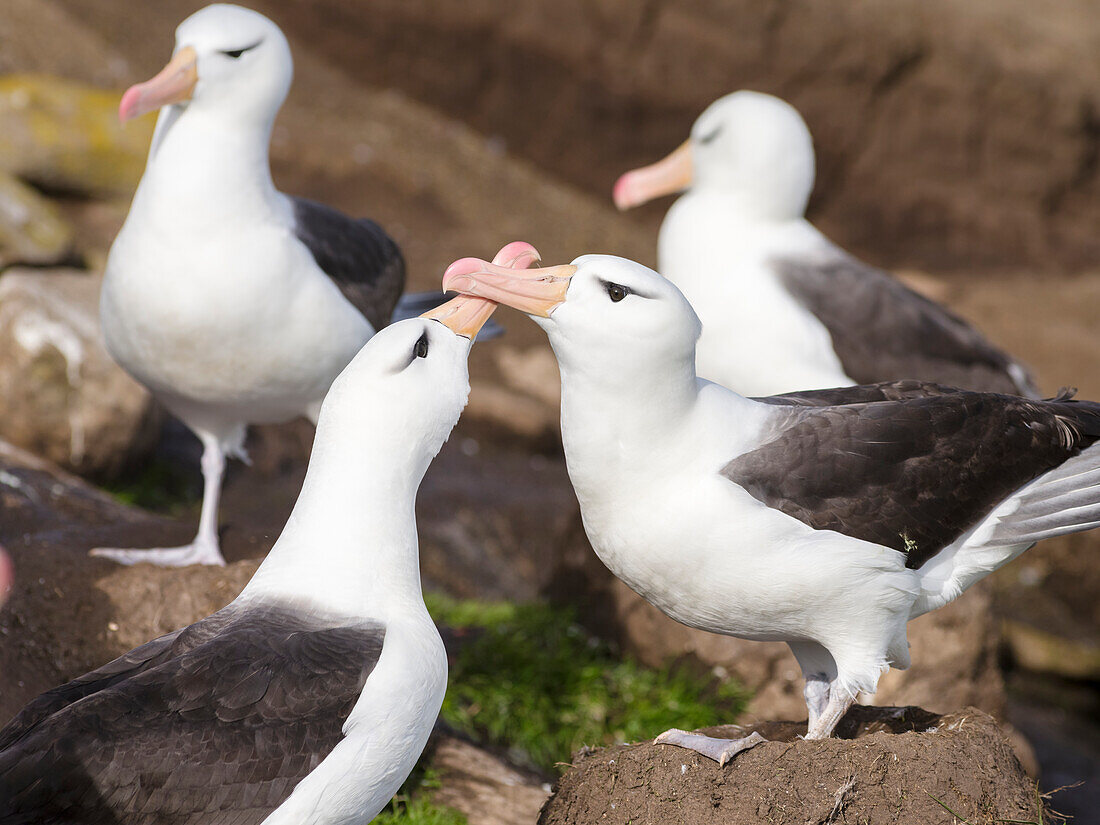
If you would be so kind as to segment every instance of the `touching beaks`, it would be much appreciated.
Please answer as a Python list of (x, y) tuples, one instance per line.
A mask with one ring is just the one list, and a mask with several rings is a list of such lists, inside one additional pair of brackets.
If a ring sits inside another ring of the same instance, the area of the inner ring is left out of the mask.
[(519, 240), (505, 245), (494, 257), (492, 263), (497, 265), (515, 269), (526, 269), (541, 260), (541, 256), (531, 244)]
[(420, 317), (439, 321), (450, 329), (457, 335), (465, 337), (473, 341), (495, 310), (497, 306), (494, 302), (466, 295), (460, 295), (439, 306), (422, 314)]
[(531, 315), (548, 317), (553, 310), (564, 301), (569, 283), (577, 268), (572, 265), (562, 265), (525, 271), (507, 268), (475, 258), (465, 258), (452, 263), (444, 273), (443, 284), (444, 291), (456, 291), (467, 295), (476, 296), (510, 306)]
[[(421, 317), (438, 320), (458, 335), (466, 337), (473, 341), (496, 308), (497, 304), (491, 300), (467, 295), (460, 295), (438, 307), (425, 313)], [(493, 264), (514, 270), (523, 270), (542, 259), (533, 246), (525, 242), (517, 241), (503, 246), (493, 259)]]
[(164, 106), (189, 100), (193, 93), (198, 79), (197, 68), (197, 55), (193, 47), (184, 47), (177, 52), (166, 66), (152, 79), (132, 86), (123, 95), (119, 108), (119, 121), (124, 122), (147, 113), (158, 110)]
[(613, 200), (618, 209), (624, 210), (641, 205), (657, 197), (680, 192), (688, 188), (693, 180), (693, 164), (691, 143), (689, 139), (663, 159), (653, 164), (627, 172), (618, 179), (613, 190)]

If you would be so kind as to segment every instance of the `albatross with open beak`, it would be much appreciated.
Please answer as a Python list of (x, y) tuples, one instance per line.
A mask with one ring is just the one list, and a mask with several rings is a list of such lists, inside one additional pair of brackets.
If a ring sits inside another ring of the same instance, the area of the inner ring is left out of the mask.
[(162, 72), (125, 92), (119, 111), (122, 120), (160, 111), (147, 165), (124, 225), (109, 252), (101, 298), (101, 320), (107, 347), (114, 359), (196, 434), (202, 443), (203, 500), (197, 535), (188, 546), (150, 550), (98, 549), (92, 553), (127, 564), (145, 561), (159, 565), (224, 564), (217, 535), (217, 511), (226, 456), (241, 456), (247, 424), (281, 422), (303, 415), (313, 420), (332, 381), (372, 335), (394, 319), (415, 315), (443, 300), (441, 295), (401, 297), (406, 272), (399, 248), (374, 221), (352, 219), (328, 207), (278, 192), (271, 178), (268, 154), (272, 124), (292, 82), (292, 55), (282, 31), (267, 17), (234, 5), (212, 5), (190, 16), (177, 28), (175, 53)]
[[(1100, 526), (1100, 404), (1059, 398), (1047, 401), (959, 390), (913, 381), (868, 385), (751, 399), (697, 377), (695, 347), (702, 326), (690, 304), (671, 282), (631, 260), (590, 254), (568, 264), (519, 273), (474, 259), (457, 260), (446, 272), (443, 287), (512, 306), (530, 315), (547, 333), (561, 370), (561, 427), (568, 470), (593, 549), (614, 574), (670, 617), (695, 628), (749, 639), (787, 641), (805, 674), (809, 738), (828, 738), (859, 692), (872, 693), (887, 667), (908, 667), (907, 621), (954, 600), (973, 584), (1042, 539)], [(658, 738), (724, 762), (761, 738), (723, 740), (672, 730)], [(751, 361), (754, 349), (737, 354)]]
[[(0, 821), (14, 825), (41, 823), (147, 825), (226, 822), (277, 825), (331, 825), (368, 822), (384, 807), (413, 768), (436, 721), (446, 687), (447, 661), (443, 644), (422, 600), (414, 503), (423, 475), (460, 416), (469, 392), (467, 359), (471, 343), (496, 305), (461, 296), (419, 318), (396, 322), (375, 335), (335, 380), (321, 408), (313, 450), (303, 488), (283, 533), (244, 590), (230, 605), (191, 626), (152, 641), (106, 665), (37, 697), (0, 731)], [(524, 265), (538, 257), (532, 248), (518, 243), (504, 249), (497, 261)]]
[(903, 285), (889, 274), (860, 262), (829, 241), (803, 217), (815, 177), (814, 149), (808, 127), (794, 107), (770, 95), (742, 90), (715, 101), (695, 122), (689, 139), (661, 162), (624, 174), (614, 186), (614, 202), (623, 210), (667, 194), (684, 192), (667, 212), (658, 240), (658, 270), (684, 293), (704, 323), (696, 355), (699, 374), (743, 394), (758, 395), (910, 378), (978, 390), (1038, 396), (1026, 369), (963, 320)]

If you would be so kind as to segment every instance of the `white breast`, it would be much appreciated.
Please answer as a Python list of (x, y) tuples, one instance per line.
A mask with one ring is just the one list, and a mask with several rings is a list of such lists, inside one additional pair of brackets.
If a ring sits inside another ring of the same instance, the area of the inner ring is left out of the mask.
[(823, 324), (784, 290), (767, 263), (775, 254), (796, 255), (809, 252), (828, 242), (805, 220), (778, 222), (748, 221), (717, 194), (691, 192), (675, 202), (664, 220), (659, 239), (659, 271), (684, 293), (703, 322), (703, 330), (696, 353), (699, 375), (748, 396), (762, 396), (798, 390), (850, 385), (854, 382), (846, 375), (832, 347), (832, 339)]
[(177, 231), (133, 211), (110, 252), (101, 300), (101, 313), (108, 350), (124, 368), (168, 402), (242, 410), (242, 421), (282, 420), (302, 413), (309, 403), (322, 398), (332, 380), (374, 332), (368, 322), (343, 297), (336, 286), (317, 268), (308, 251), (285, 225), (244, 221), (205, 227), (202, 233)]

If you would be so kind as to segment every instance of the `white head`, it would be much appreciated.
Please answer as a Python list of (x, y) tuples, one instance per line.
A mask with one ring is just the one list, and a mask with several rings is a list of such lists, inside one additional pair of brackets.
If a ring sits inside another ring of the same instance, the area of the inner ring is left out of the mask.
[(584, 255), (571, 264), (517, 272), (471, 258), (452, 263), (444, 277), (444, 288), (492, 300), (527, 312), (547, 332), (562, 369), (563, 380), (592, 378), (601, 387), (617, 392), (651, 392), (659, 385), (688, 382), (694, 387), (695, 345), (701, 331), (701, 323), (685, 297), (672, 283), (646, 267), (627, 259), (606, 255)]
[(317, 441), (337, 442), (345, 455), (354, 454), (360, 444), (367, 452), (360, 458), (372, 461), (381, 472), (415, 476), (415, 485), (448, 437), (466, 403), (469, 391), (467, 360), (471, 339), (457, 334), (433, 319), (417, 318), (394, 323), (374, 335), (336, 379), (325, 398), (318, 421)]
[(738, 91), (715, 101), (698, 118), (692, 128), (689, 140), (662, 161), (624, 174), (614, 186), (614, 200), (620, 209), (631, 208), (663, 195), (681, 191), (717, 192), (734, 199), (749, 214), (763, 219), (786, 220), (803, 216), (814, 182), (815, 164), (812, 140), (808, 127), (793, 107), (776, 97), (752, 91)]
[(270, 127), (289, 90), (294, 70), (289, 46), (281, 30), (270, 20), (257, 12), (235, 5), (217, 4), (208, 6), (185, 19), (177, 28), (175, 49), (171, 60), (161, 72), (149, 81), (131, 87), (122, 98), (119, 113), (122, 121), (168, 106), (217, 112), (219, 117), (229, 122)]

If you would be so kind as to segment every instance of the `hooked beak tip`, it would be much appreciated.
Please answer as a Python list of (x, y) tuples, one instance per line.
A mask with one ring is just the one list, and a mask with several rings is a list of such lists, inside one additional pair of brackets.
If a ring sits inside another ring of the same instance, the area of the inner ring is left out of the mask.
[(119, 122), (125, 123), (134, 117), (140, 95), (140, 90), (135, 86), (126, 90), (121, 99), (118, 110)]

